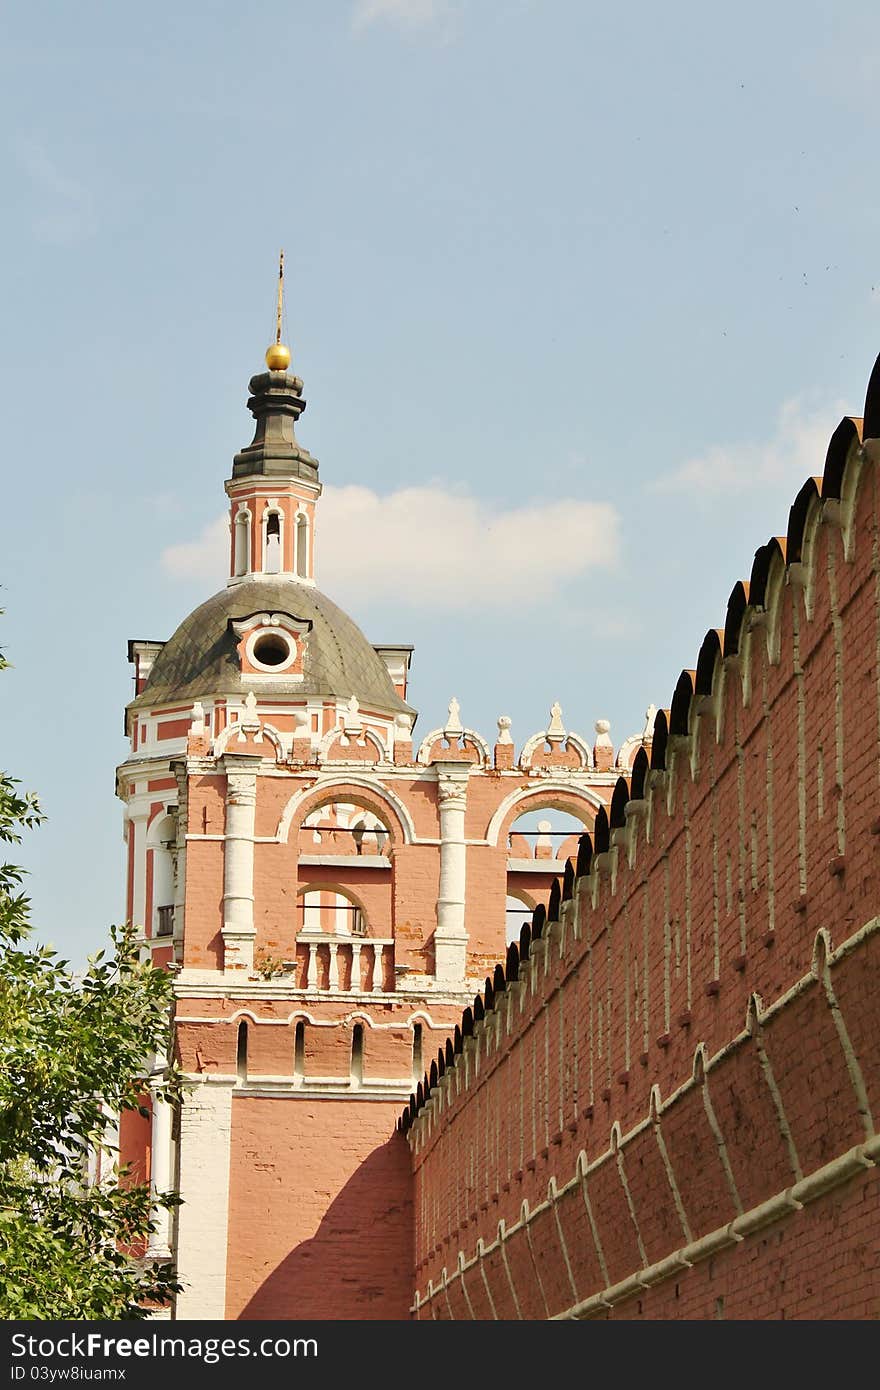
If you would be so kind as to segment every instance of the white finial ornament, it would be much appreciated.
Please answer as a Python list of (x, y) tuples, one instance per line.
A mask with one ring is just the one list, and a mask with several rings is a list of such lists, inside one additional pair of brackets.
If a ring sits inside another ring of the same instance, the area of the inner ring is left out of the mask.
[(566, 735), (566, 731), (561, 718), (562, 712), (560, 703), (556, 700), (551, 707), (551, 715), (550, 722), (546, 731), (546, 737), (549, 742), (561, 741)]
[(499, 745), (504, 744), (512, 744), (513, 740), (510, 731), (512, 721), (509, 716), (503, 715), (498, 717), (497, 723), (498, 727), (498, 735), (497, 742)]
[(463, 727), (460, 720), (460, 703), (454, 695), (449, 702), (447, 722), (443, 732), (447, 739), (456, 738), (460, 737), (463, 732)]
[(247, 735), (252, 734), (255, 742), (261, 743), (263, 738), (261, 723), (257, 714), (257, 698), (252, 690), (247, 693), (244, 702), (244, 709), (242, 717), (239, 722), (238, 742), (243, 743), (247, 741)]
[(646, 723), (641, 736), (643, 742), (648, 742), (652, 740), (657, 712), (656, 706), (652, 703), (648, 707), (646, 711)]
[(362, 721), (359, 712), (359, 704), (356, 697), (352, 695), (347, 704), (344, 716), (343, 725), (343, 730), (346, 735), (359, 735), (362, 729)]
[(205, 711), (201, 702), (197, 701), (193, 704), (190, 732), (195, 735), (202, 735), (206, 732), (205, 715)]

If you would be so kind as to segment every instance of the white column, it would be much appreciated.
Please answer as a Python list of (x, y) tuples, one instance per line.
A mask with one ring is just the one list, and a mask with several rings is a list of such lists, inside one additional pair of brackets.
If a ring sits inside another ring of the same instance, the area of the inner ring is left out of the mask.
[(105, 1104), (102, 1109), (106, 1122), (102, 1142), (96, 1147), (89, 1150), (87, 1164), (89, 1184), (98, 1183), (116, 1187), (118, 1180), (119, 1150), (119, 1114)]
[(134, 829), (131, 844), (131, 850), (133, 866), (132, 883), (132, 923), (145, 929), (148, 925), (145, 920), (146, 912), (146, 829), (149, 808), (147, 804), (139, 802), (136, 806), (130, 807), (129, 820)]
[[(172, 1162), (172, 1127), (173, 1111), (170, 1104), (159, 1097), (161, 1077), (150, 1082), (152, 1106), (151, 1152), (151, 1188), (154, 1196), (168, 1193), (173, 1185)], [(156, 1230), (151, 1234), (146, 1256), (156, 1259), (167, 1259), (171, 1258), (170, 1243), (170, 1225), (171, 1213), (167, 1208), (157, 1207), (155, 1211)]]
[(183, 964), (183, 944), (186, 896), (186, 839), (188, 815), (188, 779), (185, 760), (176, 760), (170, 765), (175, 774), (178, 786), (177, 829), (176, 852), (174, 858), (174, 910), (173, 929), (174, 959), (179, 964)]
[(179, 1172), (181, 1205), (178, 1209), (177, 1269), (185, 1290), (177, 1296), (175, 1314), (177, 1319), (221, 1320), (225, 1319), (230, 1157), (233, 1077), (224, 1077), (200, 1082), (185, 1092), (181, 1107)]
[(440, 863), (435, 940), (435, 978), (450, 983), (463, 983), (466, 973), (467, 934), (465, 926), (466, 868), (465, 819), (469, 765), (458, 762), (436, 761), (437, 772), (440, 828)]
[(223, 761), (227, 776), (226, 817), (224, 847), (224, 885), (223, 914), (224, 970), (253, 971), (255, 930), (254, 925), (254, 836), (256, 793), (256, 770), (262, 760), (255, 756), (227, 754)]

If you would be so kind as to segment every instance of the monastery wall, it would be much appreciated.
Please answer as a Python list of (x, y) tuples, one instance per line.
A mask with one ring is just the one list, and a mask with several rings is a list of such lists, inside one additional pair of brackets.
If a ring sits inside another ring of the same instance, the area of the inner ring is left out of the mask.
[(880, 727), (880, 542), (878, 488), (880, 386), (874, 369), (864, 422), (845, 419), (832, 436), (823, 478), (808, 480), (792, 506), (787, 534), (758, 550), (749, 582), (734, 585), (723, 628), (707, 634), (694, 670), (682, 672), (669, 709), (657, 715), (650, 757), (643, 748), (549, 898), (462, 1020), (454, 1039), (433, 1064), (403, 1118), (415, 1174), (415, 1314), (420, 1317), (675, 1316), (865, 1316), (880, 1313), (874, 1268), (880, 1225), (877, 1178), (880, 1060), (877, 1040)]

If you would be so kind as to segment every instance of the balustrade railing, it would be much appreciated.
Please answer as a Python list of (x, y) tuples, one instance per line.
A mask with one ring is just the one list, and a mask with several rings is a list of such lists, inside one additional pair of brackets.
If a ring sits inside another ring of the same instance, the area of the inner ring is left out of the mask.
[(394, 991), (394, 938), (356, 937), (332, 937), (325, 933), (302, 931), (297, 936), (296, 987), (317, 991), (378, 993)]

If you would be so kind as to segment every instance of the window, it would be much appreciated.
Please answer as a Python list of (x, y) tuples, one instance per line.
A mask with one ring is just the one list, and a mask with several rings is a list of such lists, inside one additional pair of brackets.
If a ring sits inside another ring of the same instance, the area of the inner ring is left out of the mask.
[(234, 577), (242, 577), (250, 571), (250, 513), (246, 511), (241, 511), (236, 515), (234, 530)]
[(362, 1084), (363, 1075), (364, 1027), (360, 1024), (356, 1024), (353, 1029), (352, 1036), (351, 1065), (350, 1070), (351, 1082), (354, 1087)]
[(242, 1021), (239, 1025), (237, 1040), (237, 1050), (236, 1067), (239, 1084), (245, 1082), (248, 1076), (248, 1027), (246, 1022)]
[(412, 1062), (412, 1076), (414, 1084), (420, 1081), (423, 1073), (422, 1049), (423, 1041), (423, 1027), (421, 1023), (415, 1023), (413, 1027)]
[(282, 568), (281, 539), (281, 520), (279, 512), (275, 511), (268, 515), (266, 523), (264, 564), (263, 568), (265, 573), (280, 573)]

